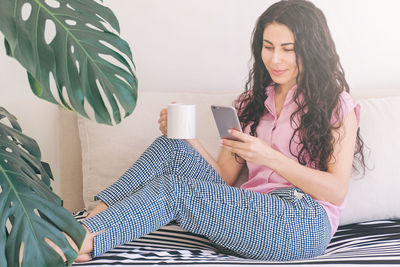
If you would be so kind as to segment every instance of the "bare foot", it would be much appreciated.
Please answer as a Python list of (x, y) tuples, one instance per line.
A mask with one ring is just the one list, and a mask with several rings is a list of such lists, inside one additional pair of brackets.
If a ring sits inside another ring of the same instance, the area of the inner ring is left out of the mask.
[[(89, 231), (85, 225), (82, 225), (86, 231), (86, 234), (80, 250), (78, 252), (78, 248), (74, 241), (67, 234), (63, 233), (67, 239), (71, 247), (78, 253), (78, 257), (75, 260), (75, 262), (85, 262), (91, 260), (90, 254), (93, 250), (93, 243), (94, 237), (102, 232), (103, 231), (93, 234)], [(64, 261), (68, 261), (67, 260), (64, 254), (60, 248), (48, 238), (45, 238), (45, 241), (62, 257)]]
[(64, 233), (69, 243), (78, 253), (78, 257), (75, 260), (75, 262), (83, 262), (91, 260), (90, 254), (93, 250), (93, 242), (95, 234), (92, 234), (85, 225), (82, 224), (83, 228), (86, 230), (86, 234), (80, 250), (78, 251), (78, 249), (76, 245), (70, 237)]

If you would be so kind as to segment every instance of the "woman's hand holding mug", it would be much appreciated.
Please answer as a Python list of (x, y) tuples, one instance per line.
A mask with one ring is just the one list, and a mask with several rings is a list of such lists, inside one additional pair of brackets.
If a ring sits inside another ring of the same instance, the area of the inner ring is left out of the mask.
[(167, 112), (168, 112), (166, 108), (165, 108), (160, 111), (160, 116), (158, 121), (160, 130), (163, 135), (167, 135)]

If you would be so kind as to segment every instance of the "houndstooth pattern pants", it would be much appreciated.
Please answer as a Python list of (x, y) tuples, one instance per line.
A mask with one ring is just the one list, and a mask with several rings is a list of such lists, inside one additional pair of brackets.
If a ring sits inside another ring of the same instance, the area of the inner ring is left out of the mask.
[(174, 220), (184, 229), (190, 232), (205, 236), (225, 251), (246, 258), (277, 261), (311, 258), (323, 254), (330, 240), (330, 225), (325, 211), (314, 199), (295, 188), (287, 188), (276, 190), (268, 194), (263, 194), (229, 186), (200, 154), (183, 140), (169, 139), (165, 135), (156, 139), (153, 143), (129, 169), (112, 185), (95, 196), (109, 205), (107, 209), (81, 222), (93, 233), (106, 230), (94, 238), (93, 257), (98, 256), (117, 246), (141, 237), (154, 231)]

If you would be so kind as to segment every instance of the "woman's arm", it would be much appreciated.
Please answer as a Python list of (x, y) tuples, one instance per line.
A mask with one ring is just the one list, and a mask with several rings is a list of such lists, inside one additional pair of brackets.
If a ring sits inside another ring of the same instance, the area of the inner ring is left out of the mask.
[[(189, 139), (184, 141), (188, 143), (202, 155), (208, 163), (210, 163), (213, 167), (219, 174), (229, 185), (233, 185), (236, 181), (244, 164), (239, 163), (235, 158), (234, 154), (230, 152), (223, 148), (217, 162), (201, 144), (198, 139)], [(167, 135), (167, 109), (162, 109), (160, 113), (160, 117), (158, 121), (160, 130), (162, 134)], [(243, 159), (239, 161), (244, 163)]]
[(266, 166), (272, 169), (291, 183), (316, 199), (329, 202), (335, 205), (340, 205), (346, 196), (351, 172), (356, 140), (357, 126), (355, 112), (351, 112), (344, 117), (342, 125), (337, 131), (333, 131), (333, 135), (336, 141), (334, 145), (332, 157), (328, 161), (328, 169), (326, 172), (307, 167), (300, 164), (296, 161), (275, 150), (261, 140), (251, 136), (233, 130), (231, 134), (243, 140), (244, 143), (227, 140), (223, 140), (223, 147), (227, 150), (237, 154), (247, 161), (257, 164)]

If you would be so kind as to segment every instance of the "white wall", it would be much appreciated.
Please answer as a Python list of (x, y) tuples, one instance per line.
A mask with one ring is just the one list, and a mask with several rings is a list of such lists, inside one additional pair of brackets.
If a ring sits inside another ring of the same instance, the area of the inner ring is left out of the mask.
[[(13, 58), (6, 56), (4, 46), (0, 44), (0, 106), (4, 107), (11, 113), (16, 116), (24, 134), (34, 138), (39, 144), (42, 154), (42, 160), (49, 163), (52, 169), (54, 177), (58, 177), (59, 161), (57, 160), (58, 154), (58, 138), (59, 133), (58, 120), (58, 107), (48, 103), (34, 96), (30, 89), (25, 69)], [(59, 192), (58, 184), (56, 183), (52, 185), (56, 192)], [(3, 39), (3, 35), (0, 38)]]
[(400, 1), (396, 0), (337, 0), (335, 1), (323, 0), (314, 1), (324, 12), (327, 18), (346, 76), (354, 95), (375, 95), (384, 92), (389, 92), (393, 91), (400, 92), (400, 51), (399, 47), (400, 41)]
[[(186, 90), (191, 91), (214, 90), (226, 91), (243, 87), (248, 71), (248, 61), (250, 57), (250, 36), (257, 17), (274, 1), (263, 0), (105, 0), (105, 5), (111, 8), (120, 20), (121, 36), (130, 43), (139, 81), (139, 90)], [(355, 95), (376, 95), (392, 91), (400, 92), (400, 30), (400, 0), (313, 0), (325, 12), (349, 83)], [(6, 56), (2, 45), (0, 45), (0, 104), (18, 117), (24, 132), (37, 140), (42, 149), (43, 159), (51, 164), (56, 180), (60, 171), (59, 160), (59, 134), (57, 107), (35, 98), (30, 91), (25, 72), (16, 61)], [(62, 192), (60, 180), (53, 185), (57, 193)]]
[[(248, 61), (250, 57), (250, 36), (257, 17), (274, 1), (266, 0), (173, 0), (166, 1), (157, 0), (106, 0), (105, 4), (113, 10), (119, 19), (122, 37), (129, 41), (134, 55), (141, 90), (201, 90), (205, 89), (226, 90), (233, 88), (242, 88), (247, 74)], [(366, 90), (400, 90), (400, 50), (398, 46), (400, 42), (400, 0), (313, 0), (315, 4), (322, 9), (326, 16), (349, 83), (354, 93), (359, 94)]]

